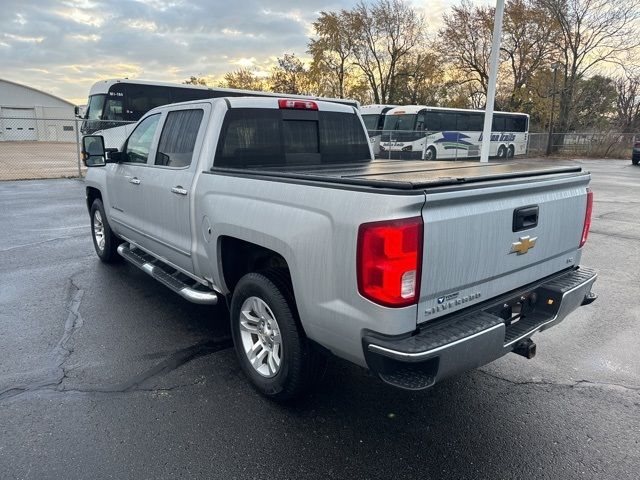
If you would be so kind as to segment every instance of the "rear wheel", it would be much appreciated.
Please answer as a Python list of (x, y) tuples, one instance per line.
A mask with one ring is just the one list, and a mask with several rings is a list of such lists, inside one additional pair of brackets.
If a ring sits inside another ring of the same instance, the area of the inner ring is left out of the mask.
[(502, 159), (506, 158), (507, 152), (506, 146), (502, 145), (498, 148), (497, 154), (497, 158)]
[(316, 350), (306, 337), (300, 324), (290, 282), (284, 269), (270, 269), (257, 273), (250, 273), (241, 278), (234, 291), (231, 304), (232, 335), (237, 356), (242, 369), (253, 385), (262, 394), (279, 402), (298, 398), (308, 391), (322, 376), (327, 361), (323, 354)]
[(106, 216), (101, 199), (95, 199), (92, 205), (90, 212), (92, 237), (95, 251), (101, 261), (108, 263), (112, 263), (119, 259), (117, 251), (118, 239), (112, 232)]
[(510, 145), (507, 150), (507, 158), (513, 158), (515, 153), (515, 149), (513, 145)]

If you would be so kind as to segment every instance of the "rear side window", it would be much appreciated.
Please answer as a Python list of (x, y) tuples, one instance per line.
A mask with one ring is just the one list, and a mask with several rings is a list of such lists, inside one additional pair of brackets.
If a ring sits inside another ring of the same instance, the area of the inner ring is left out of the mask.
[(239, 108), (229, 110), (225, 117), (216, 153), (215, 166), (230, 167), (261, 166), (310, 165), (330, 163), (340, 163), (370, 161), (368, 139), (357, 115), (344, 113), (266, 109), (249, 109)]
[(155, 165), (167, 166), (177, 168), (186, 167), (191, 164), (195, 144), (203, 115), (203, 110), (199, 109), (170, 111), (167, 115), (160, 138), (156, 155)]

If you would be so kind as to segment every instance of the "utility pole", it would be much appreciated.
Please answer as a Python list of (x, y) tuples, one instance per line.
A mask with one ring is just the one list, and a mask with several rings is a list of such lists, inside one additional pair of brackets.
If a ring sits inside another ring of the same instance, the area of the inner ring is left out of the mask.
[(490, 150), (493, 113), (494, 109), (497, 80), (497, 76), (499, 64), (499, 57), (501, 41), (501, 35), (505, 1), (503, 0), (496, 0), (496, 6), (493, 35), (490, 59), (488, 88), (483, 131), (480, 162), (488, 162)]
[(550, 116), (549, 125), (547, 146), (546, 153), (547, 156), (551, 155), (553, 147), (553, 128), (555, 105), (556, 87), (558, 64), (554, 63), (552, 66), (553, 70), (553, 79), (552, 102)]

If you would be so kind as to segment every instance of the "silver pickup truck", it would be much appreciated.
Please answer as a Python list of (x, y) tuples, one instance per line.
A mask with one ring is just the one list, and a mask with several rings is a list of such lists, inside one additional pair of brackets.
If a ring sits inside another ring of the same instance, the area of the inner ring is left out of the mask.
[(424, 162), (374, 160), (360, 115), (353, 107), (330, 102), (293, 99), (235, 97), (168, 105), (152, 110), (141, 119), (120, 151), (105, 151), (101, 136), (83, 137), (83, 154), (87, 167), (86, 196), (96, 254), (106, 263), (122, 257), (189, 301), (204, 304), (228, 302), (234, 343), (242, 370), (260, 392), (279, 401), (299, 396), (323, 374), (329, 352), (375, 372), (384, 382), (406, 389), (424, 389), (451, 375), (486, 364), (512, 351), (530, 358), (536, 353), (531, 335), (561, 322), (571, 311), (597, 298), (590, 292), (597, 273), (579, 264), (588, 233), (592, 206), (590, 175), (579, 167), (531, 163)]

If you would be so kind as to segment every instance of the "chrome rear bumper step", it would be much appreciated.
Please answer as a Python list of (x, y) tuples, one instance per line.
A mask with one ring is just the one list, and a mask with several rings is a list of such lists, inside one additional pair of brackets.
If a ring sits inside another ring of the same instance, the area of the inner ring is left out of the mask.
[(181, 274), (159, 260), (140, 250), (132, 247), (127, 243), (123, 243), (117, 247), (118, 253), (126, 260), (137, 267), (176, 293), (192, 303), (214, 305), (218, 303), (218, 295), (213, 291), (199, 284), (193, 285), (186, 284), (186, 280), (182, 279), (187, 277)]

